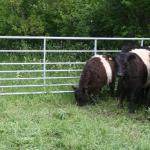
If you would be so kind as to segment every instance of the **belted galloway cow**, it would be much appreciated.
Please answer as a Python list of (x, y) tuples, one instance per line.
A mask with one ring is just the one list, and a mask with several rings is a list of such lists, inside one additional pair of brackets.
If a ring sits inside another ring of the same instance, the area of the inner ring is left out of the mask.
[(150, 84), (150, 53), (149, 49), (139, 48), (135, 48), (137, 49), (133, 49), (128, 52), (122, 52), (117, 55), (115, 59), (116, 60), (117, 68), (117, 74), (120, 78), (118, 84), (118, 89), (120, 105), (122, 106), (123, 104), (123, 99), (126, 97), (129, 103), (129, 112), (133, 113), (135, 111), (137, 103), (138, 104), (146, 103), (147, 106), (149, 106), (150, 101), (148, 100), (149, 99), (144, 97), (148, 90), (149, 90)]
[(92, 57), (86, 62), (86, 63), (84, 67), (80, 78), (79, 85), (78, 87), (74, 88), (74, 92), (76, 101), (79, 106), (82, 106), (88, 103), (91, 103), (92, 101), (92, 97), (93, 97), (99, 94), (99, 93), (104, 86), (105, 85), (110, 85), (111, 93), (113, 94), (115, 78), (115, 64), (112, 58), (108, 56), (102, 55), (97, 55)]

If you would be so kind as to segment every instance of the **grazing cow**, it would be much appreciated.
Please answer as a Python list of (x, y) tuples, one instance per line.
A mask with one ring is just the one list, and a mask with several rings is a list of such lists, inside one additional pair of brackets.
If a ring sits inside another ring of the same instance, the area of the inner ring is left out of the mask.
[(106, 56), (102, 55), (98, 55), (94, 56), (87, 61), (82, 72), (79, 83), (79, 87), (78, 88), (74, 88), (75, 93), (75, 97), (76, 101), (79, 106), (82, 106), (90, 102), (92, 102), (92, 96), (96, 96), (100, 91), (104, 85), (110, 85), (111, 93), (113, 94), (114, 85), (115, 81), (115, 64), (111, 57)]
[[(135, 110), (135, 105), (138, 104), (144, 103), (145, 102), (141, 101), (144, 95), (144, 92), (149, 88), (150, 84), (150, 51), (147, 49), (132, 49), (131, 51), (127, 52), (122, 52), (117, 55), (115, 61), (116, 59), (117, 69), (117, 74), (120, 78), (121, 77), (118, 84), (118, 90), (120, 102), (121, 107), (123, 104), (123, 100), (126, 96), (129, 103), (129, 112), (133, 113)], [(148, 105), (148, 98), (146, 104)]]

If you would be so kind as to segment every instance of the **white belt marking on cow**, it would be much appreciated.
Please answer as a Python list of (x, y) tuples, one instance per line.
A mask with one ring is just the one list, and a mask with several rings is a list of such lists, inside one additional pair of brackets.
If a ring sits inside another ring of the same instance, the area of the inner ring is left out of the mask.
[(100, 58), (100, 60), (102, 63), (105, 69), (107, 77), (107, 84), (111, 83), (112, 81), (112, 70), (110, 65), (108, 61), (101, 55), (96, 55), (92, 57), (96, 57)]
[(148, 74), (147, 77), (147, 81), (145, 85), (146, 86), (150, 84), (150, 51), (145, 49), (135, 49), (129, 52), (134, 53), (138, 55), (142, 60), (146, 66)]

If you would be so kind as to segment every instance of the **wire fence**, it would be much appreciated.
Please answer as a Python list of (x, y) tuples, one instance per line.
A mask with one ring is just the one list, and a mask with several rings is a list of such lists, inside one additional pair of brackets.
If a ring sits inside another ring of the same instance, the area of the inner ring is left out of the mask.
[[(42, 44), (41, 49), (32, 49), (32, 47), (29, 49), (13, 49), (5, 47), (0, 47), (1, 58), (0, 65), (0, 95), (15, 95), (38, 94), (44, 94), (49, 93), (53, 94), (58, 93), (69, 93), (73, 92), (71, 86), (75, 85), (79, 82), (80, 73), (86, 60), (82, 61), (77, 61), (79, 60), (72, 61), (73, 56), (70, 55), (73, 53), (79, 53), (78, 57), (85, 54), (89, 53), (90, 56), (95, 55), (98, 53), (115, 53), (120, 51), (118, 48), (114, 49), (99, 49), (98, 46), (101, 45), (97, 42), (102, 41), (138, 41), (142, 47), (145, 41), (149, 41), (150, 38), (107, 38), (103, 37), (99, 38), (87, 37), (41, 37), (19, 36), (0, 36), (0, 40), (7, 41), (15, 40), (19, 41), (20, 40), (39, 40)], [(90, 49), (83, 49), (85, 48), (77, 49), (73, 49), (69, 47), (62, 49), (55, 47), (55, 49), (49, 49), (48, 42), (50, 41), (54, 42), (59, 40), (62, 45), (62, 40), (67, 41), (86, 41), (87, 43), (91, 43)], [(28, 60), (28, 54), (33, 54), (32, 59)], [(70, 56), (69, 61), (65, 60), (66, 53), (69, 58)], [(40, 55), (40, 59), (34, 59), (36, 55)], [(57, 59), (58, 54), (64, 54), (58, 58)], [(19, 57), (15, 60), (14, 54)], [(12, 45), (7, 45), (10, 47)], [(50, 54), (55, 54), (54, 56)]]

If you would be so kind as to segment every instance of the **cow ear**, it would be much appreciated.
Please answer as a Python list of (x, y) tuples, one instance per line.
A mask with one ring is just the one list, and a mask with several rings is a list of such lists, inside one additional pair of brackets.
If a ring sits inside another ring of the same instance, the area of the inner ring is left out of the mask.
[(127, 61), (130, 61), (135, 59), (136, 58), (134, 54), (129, 54), (127, 57)]
[(108, 60), (111, 61), (114, 59), (110, 56), (109, 58), (108, 56)]
[(116, 56), (111, 56), (111, 58), (114, 62), (116, 60)]
[(110, 55), (105, 55), (105, 58), (109, 61), (110, 61), (114, 60), (114, 56)]

